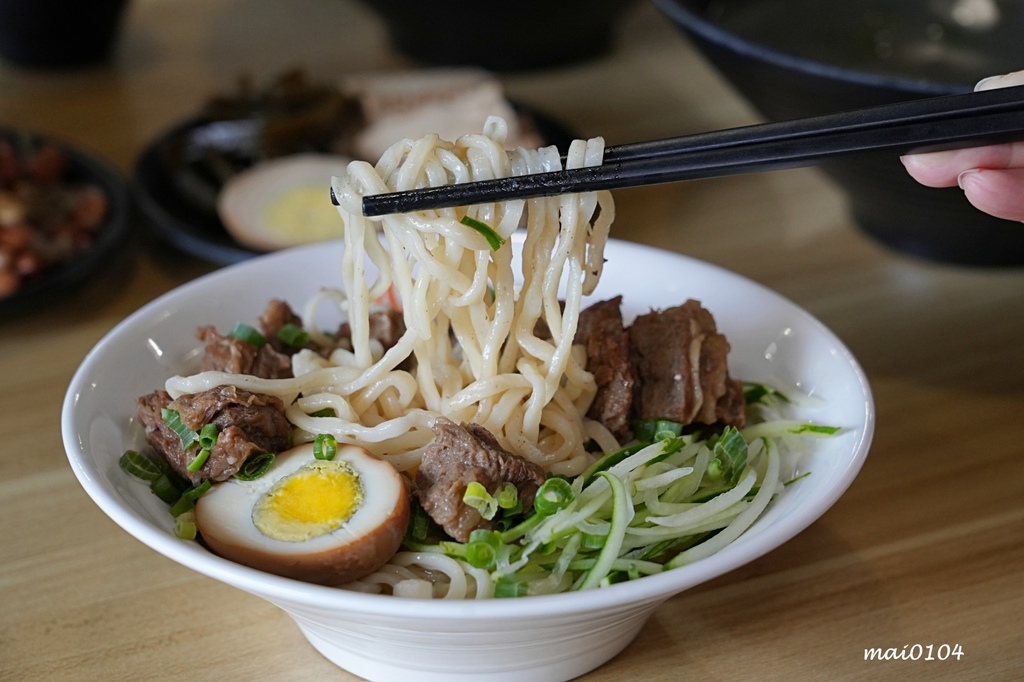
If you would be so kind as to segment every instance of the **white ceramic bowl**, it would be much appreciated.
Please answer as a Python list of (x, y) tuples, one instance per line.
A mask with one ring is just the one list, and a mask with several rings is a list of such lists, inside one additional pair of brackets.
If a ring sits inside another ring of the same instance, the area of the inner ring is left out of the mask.
[(316, 245), (275, 253), (220, 270), (181, 287), (148, 304), (116, 327), (90, 352), (72, 380), (63, 406), (62, 429), (69, 460), (84, 489), (115, 522), (146, 545), (183, 565), (272, 602), (290, 614), (313, 645), (335, 664), (369, 680), (565, 680), (592, 670), (623, 650), (665, 598), (743, 565), (779, 546), (820, 517), (850, 485), (866, 457), (874, 427), (873, 401), (865, 376), (848, 350), (828, 329), (788, 300), (747, 279), (694, 259), (614, 240), (606, 248), (607, 265), (595, 299), (622, 294), (627, 317), (696, 297), (710, 309), (732, 345), (731, 372), (742, 379), (797, 387), (821, 399), (821, 405), (801, 416), (846, 428), (842, 436), (816, 442), (806, 466), (814, 473), (787, 487), (758, 522), (738, 540), (714, 556), (661, 574), (584, 593), (478, 601), (415, 600), (357, 593), (298, 582), (257, 571), (217, 557), (196, 543), (175, 538), (167, 508), (143, 484), (120, 471), (117, 461), (123, 451), (145, 443), (135, 420), (135, 398), (163, 385), (165, 378), (181, 370), (198, 345), (193, 330), (205, 323), (226, 329), (238, 321), (254, 321), (272, 296), (300, 305), (324, 284), (339, 285), (340, 244)]

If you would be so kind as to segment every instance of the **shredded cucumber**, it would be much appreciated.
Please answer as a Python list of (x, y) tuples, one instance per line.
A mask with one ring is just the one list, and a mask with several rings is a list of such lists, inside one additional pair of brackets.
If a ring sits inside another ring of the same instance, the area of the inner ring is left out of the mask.
[[(599, 458), (589, 469), (571, 481), (557, 480), (558, 504), (545, 504), (507, 530), (488, 534), (487, 562), (472, 560), (473, 575), (490, 596), (504, 597), (592, 589), (689, 564), (710, 556), (737, 539), (758, 520), (784, 486), (807, 475), (786, 464), (786, 457), (803, 438), (830, 438), (841, 431), (836, 427), (776, 418), (770, 413), (740, 430), (728, 428), (705, 439), (661, 419), (639, 429), (652, 440), (632, 444)], [(421, 544), (406, 547), (418, 551), (437, 551), (466, 564), (468, 545), (446, 541), (429, 548)], [(791, 401), (780, 393), (766, 388), (754, 391), (761, 406)], [(545, 501), (553, 496), (545, 490)]]

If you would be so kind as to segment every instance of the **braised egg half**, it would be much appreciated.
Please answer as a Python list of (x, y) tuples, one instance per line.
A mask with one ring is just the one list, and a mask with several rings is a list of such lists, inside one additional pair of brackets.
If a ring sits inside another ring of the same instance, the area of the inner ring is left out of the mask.
[(338, 156), (309, 153), (281, 157), (262, 162), (234, 176), (224, 186), (217, 198), (217, 212), (226, 229), (236, 241), (257, 250), (269, 251), (337, 238), (343, 234), (343, 221), (330, 198), (331, 177), (345, 174), (350, 159)]
[(394, 467), (360, 447), (338, 444), (333, 460), (315, 459), (311, 443), (280, 453), (264, 476), (252, 481), (233, 479), (218, 484), (195, 502), (196, 525), (204, 542), (214, 553), (238, 563), (286, 577), (326, 585), (339, 585), (367, 576), (385, 564), (400, 547), (410, 518), (409, 496), (403, 479)]

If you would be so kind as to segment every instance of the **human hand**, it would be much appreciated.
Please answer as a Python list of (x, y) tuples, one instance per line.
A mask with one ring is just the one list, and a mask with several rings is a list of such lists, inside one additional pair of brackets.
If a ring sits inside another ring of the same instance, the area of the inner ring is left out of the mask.
[[(969, 202), (979, 209), (996, 217), (1012, 220), (1024, 221), (1024, 141), (973, 148), (906, 155), (900, 158), (911, 176), (923, 185), (931, 187), (949, 187), (957, 185), (963, 190)], [(977, 84), (974, 90), (986, 90), (1024, 84), (1024, 70), (1005, 75), (987, 78)]]

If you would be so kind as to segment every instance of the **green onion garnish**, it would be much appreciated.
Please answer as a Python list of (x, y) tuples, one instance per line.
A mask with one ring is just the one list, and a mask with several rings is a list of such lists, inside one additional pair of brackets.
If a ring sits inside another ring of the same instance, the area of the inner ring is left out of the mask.
[(553, 477), (546, 480), (537, 491), (534, 501), (534, 509), (539, 516), (548, 516), (566, 507), (575, 497), (575, 492), (569, 482), (561, 478)]
[(324, 408), (311, 413), (307, 416), (320, 418), (323, 417), (335, 417), (337, 412), (332, 408)]
[(167, 504), (171, 505), (177, 502), (181, 495), (182, 488), (173, 481), (169, 473), (165, 472), (160, 474), (157, 478), (152, 481), (150, 485), (151, 491)]
[(514, 509), (519, 502), (518, 495), (518, 490), (515, 485), (509, 482), (505, 482), (498, 490), (494, 497), (495, 497), (499, 508), (507, 510)]
[(252, 326), (242, 323), (236, 323), (229, 333), (228, 336), (250, 344), (260, 349), (267, 341), (265, 337), (257, 330)]
[(275, 458), (275, 453), (263, 453), (255, 456), (250, 457), (234, 475), (234, 478), (244, 481), (252, 481), (257, 479), (264, 475), (274, 462)]
[(517, 597), (528, 595), (528, 583), (520, 581), (498, 579), (494, 585), (494, 596), (498, 598)]
[(667, 438), (667, 434), (663, 436), (663, 432), (670, 432), (674, 436), (681, 436), (683, 429), (683, 424), (671, 420), (661, 419), (651, 419), (649, 420), (638, 420), (634, 422), (633, 427), (635, 439), (639, 441), (648, 441), (661, 440)]
[(459, 222), (471, 228), (481, 234), (487, 241), (492, 249), (496, 251), (507, 241), (499, 235), (493, 228), (482, 222), (468, 216), (463, 216)]
[(199, 471), (209, 458), (210, 452), (209, 448), (202, 448), (194, 458), (189, 463), (186, 467), (187, 471), (194, 472)]
[(331, 460), (335, 457), (337, 449), (337, 442), (335, 437), (331, 434), (318, 434), (314, 440), (313, 449), (314, 457), (319, 460)]
[(476, 481), (468, 483), (462, 499), (463, 503), (474, 509), (480, 514), (482, 518), (489, 520), (493, 519), (498, 509), (498, 502), (486, 489), (482, 484)]
[(465, 560), (475, 568), (490, 570), (495, 566), (499, 549), (501, 544), (500, 533), (484, 529), (478, 529), (471, 532), (466, 548)]
[(153, 481), (161, 475), (162, 471), (151, 459), (134, 450), (128, 450), (123, 454), (119, 460), (119, 465), (122, 470), (129, 474), (146, 481)]
[(201, 449), (213, 449), (217, 442), (218, 436), (218, 427), (212, 423), (204, 425), (199, 434), (198, 441)]
[(174, 533), (177, 538), (187, 540), (195, 540), (197, 533), (197, 526), (195, 520), (195, 513), (190, 510), (179, 515), (175, 518)]
[(192, 445), (198, 441), (199, 435), (191, 430), (181, 422), (180, 414), (175, 410), (167, 408), (162, 408), (161, 415), (166, 425), (180, 437), (183, 451), (187, 451)]
[(170, 513), (173, 517), (178, 518), (180, 515), (193, 509), (195, 501), (209, 490), (212, 486), (212, 482), (208, 480), (203, 480), (198, 484), (184, 491), (175, 503), (171, 507)]
[(289, 346), (297, 348), (301, 348), (308, 344), (310, 340), (310, 336), (308, 332), (302, 328), (292, 323), (286, 323), (276, 334), (278, 340)]

